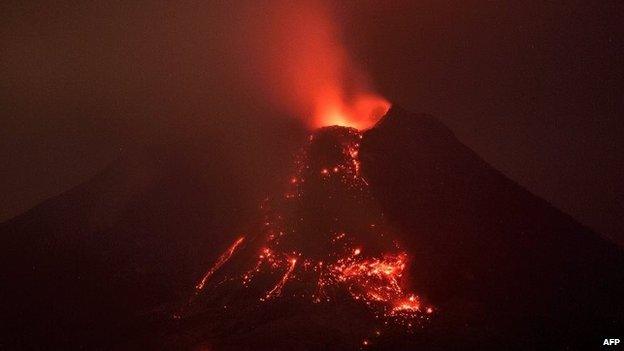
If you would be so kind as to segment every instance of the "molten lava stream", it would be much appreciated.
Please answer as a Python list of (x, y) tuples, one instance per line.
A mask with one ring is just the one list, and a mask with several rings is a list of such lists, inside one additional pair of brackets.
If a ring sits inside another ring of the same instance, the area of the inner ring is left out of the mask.
[(286, 283), (288, 279), (295, 267), (297, 262), (297, 259), (293, 258), (294, 259), (290, 259), (290, 264), (288, 268), (281, 279), (278, 282), (266, 295), (262, 301), (275, 297), (279, 296), (283, 287)]
[(197, 293), (203, 289), (206, 283), (215, 272), (221, 268), (232, 256), (239, 246), (244, 241), (245, 237), (244, 236), (238, 238), (218, 259), (210, 269), (203, 275), (201, 279), (197, 284), (195, 288)]

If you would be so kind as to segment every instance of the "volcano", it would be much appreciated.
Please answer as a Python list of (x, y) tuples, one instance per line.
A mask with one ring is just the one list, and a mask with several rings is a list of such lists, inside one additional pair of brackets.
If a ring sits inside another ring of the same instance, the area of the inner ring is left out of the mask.
[[(2, 259), (2, 309), (7, 324), (3, 347), (27, 349), (49, 348), (261, 350), (298, 349), (586, 349), (621, 331), (624, 324), (624, 253), (617, 247), (504, 176), (456, 139), (452, 132), (433, 117), (413, 114), (393, 105), (382, 119), (367, 132), (337, 125), (318, 129), (299, 144), (293, 160), (283, 156), (273, 172), (256, 172), (253, 184), (266, 184), (277, 178), (276, 186), (245, 191), (251, 182), (217, 152), (208, 156), (210, 167), (198, 167), (197, 158), (166, 152), (151, 152), (114, 165), (93, 180), (2, 225), (0, 234), (7, 253)], [(270, 188), (270, 195), (262, 200), (260, 194)]]
[[(360, 168), (359, 153), (362, 134), (355, 129), (335, 126), (320, 129), (310, 136), (307, 144), (297, 157), (295, 174), (289, 180), (289, 189), (276, 199), (269, 198), (262, 204), (263, 218), (249, 234), (238, 237), (202, 276), (189, 303), (173, 316), (177, 319), (184, 319), (216, 306), (224, 308), (217, 315), (213, 328), (222, 329), (228, 322), (242, 324), (244, 329), (251, 329), (274, 310), (298, 311), (302, 308), (312, 309), (321, 304), (332, 306), (332, 310), (341, 310), (341, 318), (348, 320), (368, 320), (357, 330), (344, 330), (350, 336), (338, 338), (344, 347), (371, 344), (370, 338), (381, 336), (389, 328), (404, 327), (410, 331), (428, 320), (434, 308), (425, 306), (418, 295), (405, 291), (404, 272), (408, 263), (408, 254), (400, 249), (399, 237), (384, 221), (383, 214), (376, 204)], [(339, 316), (326, 312), (318, 316), (323, 324), (337, 331), (345, 326), (332, 326)], [(244, 347), (236, 337), (218, 346), (236, 345), (235, 349)], [(278, 346), (269, 341), (264, 347), (273, 348)], [(258, 345), (260, 337), (253, 342)], [(284, 310), (284, 304), (291, 307)]]

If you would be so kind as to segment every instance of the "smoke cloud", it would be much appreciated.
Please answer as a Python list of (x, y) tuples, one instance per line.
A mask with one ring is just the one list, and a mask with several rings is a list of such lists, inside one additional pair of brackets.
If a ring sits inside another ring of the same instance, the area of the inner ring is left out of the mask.
[(307, 126), (316, 128), (327, 125), (343, 125), (363, 129), (371, 127), (389, 108), (389, 102), (375, 94), (365, 73), (360, 70), (345, 48), (341, 40), (340, 28), (333, 19), (329, 10), (323, 3), (316, 1), (290, 2), (279, 1), (268, 4), (249, 4), (244, 11), (246, 31), (249, 35), (244, 39), (240, 51), (242, 69), (252, 76), (252, 80), (264, 91), (273, 104), (288, 113), (303, 119)]

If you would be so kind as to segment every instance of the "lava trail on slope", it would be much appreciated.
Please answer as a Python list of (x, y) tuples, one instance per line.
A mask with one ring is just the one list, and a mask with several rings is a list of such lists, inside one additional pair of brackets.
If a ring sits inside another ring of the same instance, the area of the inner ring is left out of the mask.
[(237, 238), (214, 263), (199, 280), (189, 301), (176, 312), (175, 319), (184, 319), (199, 315), (211, 316), (213, 328), (204, 334), (209, 338), (217, 338), (221, 335), (235, 335), (269, 319), (277, 320), (294, 312), (334, 309), (331, 314), (340, 313), (346, 314), (351, 325), (334, 327), (338, 317), (321, 319), (320, 324), (327, 324), (328, 328), (349, 329), (349, 336), (344, 339), (365, 347), (383, 341), (382, 334), (413, 333), (424, 326), (434, 314), (434, 308), (425, 304), (422, 298), (408, 289), (407, 272), (409, 254), (403, 250), (392, 229), (385, 223), (383, 214), (369, 190), (367, 182), (360, 172), (359, 150), (362, 133), (352, 128), (334, 126), (319, 129), (309, 137), (308, 141), (296, 158), (294, 175), (289, 179), (287, 191), (276, 198), (268, 198), (261, 204), (262, 220), (251, 232)]

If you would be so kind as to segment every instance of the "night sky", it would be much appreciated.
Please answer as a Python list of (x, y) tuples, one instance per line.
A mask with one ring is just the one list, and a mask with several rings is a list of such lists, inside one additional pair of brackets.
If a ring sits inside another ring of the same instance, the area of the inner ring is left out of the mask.
[[(353, 58), (370, 77), (378, 93), (412, 111), (433, 114), (449, 126), (463, 142), (506, 175), (590, 227), (624, 245), (624, 147), (624, 67), (621, 23), (624, 7), (620, 1), (548, 3), (410, 1), (374, 2), (354, 1), (330, 6)], [(123, 152), (126, 144), (147, 142), (159, 131), (182, 126), (205, 125), (205, 119), (218, 119), (240, 128), (250, 106), (271, 108), (253, 77), (239, 74), (242, 66), (254, 66), (254, 56), (240, 57), (241, 45), (249, 35), (248, 16), (260, 18), (272, 10), (271, 5), (249, 12), (244, 2), (234, 5), (205, 2), (159, 4), (152, 2), (96, 2), (85, 4), (64, 1), (29, 3), (5, 0), (0, 7), (3, 19), (0, 25), (0, 119), (0, 220), (8, 219), (90, 178)]]

